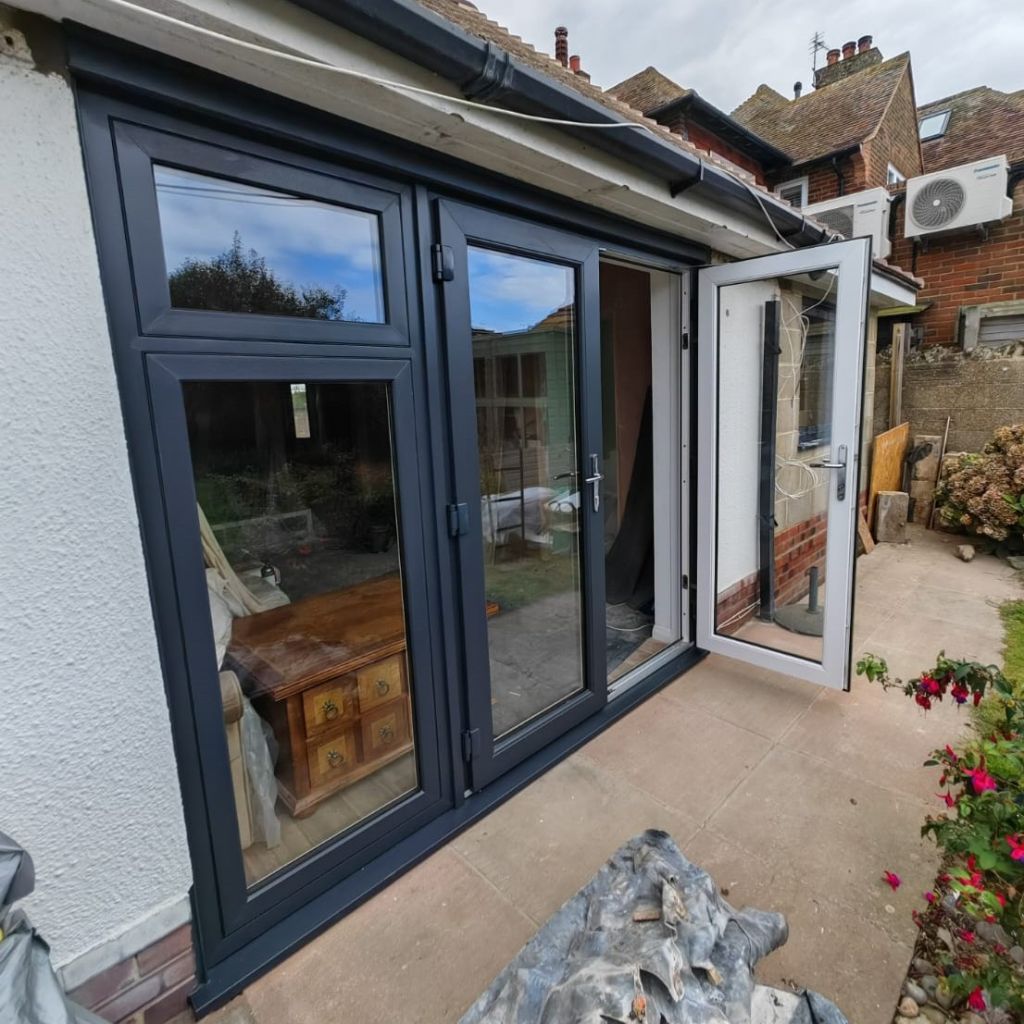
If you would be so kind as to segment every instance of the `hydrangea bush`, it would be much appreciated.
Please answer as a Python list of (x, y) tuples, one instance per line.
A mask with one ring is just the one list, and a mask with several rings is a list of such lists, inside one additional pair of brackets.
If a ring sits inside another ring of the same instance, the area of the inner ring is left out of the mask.
[(940, 517), (945, 524), (1017, 549), (1024, 548), (1024, 424), (1000, 427), (980, 453), (963, 454), (953, 458), (944, 479), (937, 490), (936, 501)]
[(997, 667), (950, 659), (942, 652), (933, 667), (909, 682), (891, 678), (885, 660), (869, 653), (857, 664), (857, 673), (887, 688), (899, 688), (926, 711), (944, 699), (977, 706), (987, 693), (997, 697), (1002, 719), (985, 735), (976, 732), (958, 746), (947, 745), (924, 763), (939, 769), (939, 794), (947, 813), (927, 816), (921, 832), (934, 840), (944, 853), (944, 868), (914, 918), (930, 941), (928, 959), (941, 973), (939, 984), (952, 1000), (975, 1012), (999, 1007), (1024, 1020), (1024, 698)]

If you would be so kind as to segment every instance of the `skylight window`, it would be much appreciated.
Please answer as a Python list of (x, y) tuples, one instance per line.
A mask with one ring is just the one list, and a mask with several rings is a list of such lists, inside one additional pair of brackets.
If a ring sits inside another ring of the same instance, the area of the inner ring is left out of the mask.
[(919, 137), (922, 141), (943, 136), (946, 131), (950, 114), (950, 110), (944, 110), (925, 116), (919, 120)]

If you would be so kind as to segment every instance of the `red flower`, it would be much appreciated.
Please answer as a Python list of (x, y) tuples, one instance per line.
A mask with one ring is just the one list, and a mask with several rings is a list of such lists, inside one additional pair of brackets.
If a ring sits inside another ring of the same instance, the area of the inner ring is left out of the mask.
[(1006, 899), (1004, 895), (998, 892), (994, 894), (996, 899), (1000, 905), (1001, 908), (1005, 908), (1006, 904)]
[(997, 785), (995, 779), (982, 767), (974, 769), (968, 769), (964, 770), (964, 775), (970, 778), (973, 787), (976, 794), (980, 794), (986, 791), (993, 791), (997, 789)]
[(1011, 848), (1011, 859), (1018, 862), (1024, 862), (1024, 843), (1022, 843), (1019, 835), (1006, 836), (1006, 841)]
[(959, 758), (951, 746), (947, 744), (945, 747), (945, 751), (947, 755), (953, 763), (957, 763)]
[(968, 997), (968, 1006), (973, 1010), (979, 1012), (986, 1010), (986, 1003), (980, 986), (971, 991)]
[(968, 687), (961, 682), (957, 682), (951, 689), (951, 693), (956, 703), (961, 705), (966, 702), (970, 693)]
[(919, 681), (919, 687), (920, 691), (931, 696), (937, 696), (941, 694), (941, 687), (938, 681), (927, 675), (923, 675)]
[(982, 697), (982, 691), (975, 691), (973, 694), (973, 700), (974, 706), (978, 706), (980, 704)]
[(966, 929), (962, 929), (959, 933), (961, 940), (969, 944), (973, 944), (975, 940), (975, 933)]
[(931, 904), (935, 902), (937, 898), (935, 893), (933, 891), (929, 891), (924, 893), (924, 897), (927, 903)]
[(924, 693), (919, 691), (915, 696), (915, 702), (919, 704), (924, 710), (930, 710), (932, 705), (930, 698)]
[(944, 793), (936, 795), (943, 800), (948, 808), (952, 808), (956, 805), (956, 801), (948, 791)]
[(900, 887), (902, 881), (899, 875), (890, 871), (885, 871), (882, 877), (885, 882), (895, 891)]

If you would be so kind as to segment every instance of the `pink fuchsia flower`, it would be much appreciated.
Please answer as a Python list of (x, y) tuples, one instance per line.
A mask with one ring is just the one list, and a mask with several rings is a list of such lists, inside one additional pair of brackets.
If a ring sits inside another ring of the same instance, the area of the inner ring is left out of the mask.
[(950, 691), (955, 702), (959, 705), (964, 704), (970, 695), (970, 690), (962, 683), (959, 682), (954, 684)]
[(958, 763), (958, 756), (951, 746), (947, 744), (945, 747), (945, 752), (950, 759), (954, 763)]
[(982, 766), (975, 769), (968, 769), (964, 770), (964, 775), (970, 779), (973, 787), (976, 794), (980, 794), (986, 791), (993, 791), (997, 789), (997, 785), (995, 780)]
[(896, 873), (887, 870), (883, 874), (882, 878), (894, 891), (898, 889), (902, 883), (901, 877)]
[(1009, 835), (1005, 837), (1011, 849), (1010, 855), (1013, 860), (1019, 862), (1024, 862), (1024, 843), (1022, 843), (1019, 834), (1011, 836)]
[(920, 692), (928, 694), (930, 696), (939, 696), (942, 689), (940, 683), (932, 677), (924, 674), (920, 679), (918, 685)]
[(973, 700), (974, 706), (978, 706), (980, 704), (982, 697), (982, 691), (975, 691), (973, 694)]
[(936, 894), (932, 891), (928, 891), (924, 893), (924, 898), (928, 904), (932, 904), (937, 900)]
[(952, 808), (956, 806), (956, 801), (948, 791), (947, 792), (936, 795), (945, 802), (947, 808)]
[(924, 710), (930, 710), (932, 706), (930, 697), (926, 694), (920, 691), (915, 694), (915, 702), (919, 704)]
[(963, 929), (958, 933), (961, 940), (968, 944), (973, 944), (975, 940), (975, 933), (967, 929)]
[(967, 1002), (971, 1010), (978, 1012), (982, 1012), (986, 1010), (986, 1003), (982, 991), (981, 986), (977, 987), (969, 994)]

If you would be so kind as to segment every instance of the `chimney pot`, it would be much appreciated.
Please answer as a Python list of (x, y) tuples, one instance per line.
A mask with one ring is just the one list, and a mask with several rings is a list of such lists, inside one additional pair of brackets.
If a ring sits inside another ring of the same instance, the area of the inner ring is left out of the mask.
[(840, 49), (830, 49), (827, 53), (827, 65), (833, 65), (839, 61), (840, 55)]
[(858, 53), (864, 53), (872, 47), (873, 37), (870, 35), (863, 35), (858, 41)]
[(559, 61), (563, 67), (567, 67), (569, 55), (568, 50), (568, 29), (564, 26), (558, 26), (555, 30), (555, 59)]
[(854, 56), (856, 49), (856, 43), (853, 41), (844, 42), (842, 49), (842, 55), (844, 60), (849, 59)]
[(573, 55), (569, 57), (569, 67), (574, 73), (579, 74), (581, 70), (581, 57), (578, 55)]
[(802, 82), (798, 81), (794, 83), (793, 90), (795, 99), (799, 99), (801, 95), (802, 91)]

